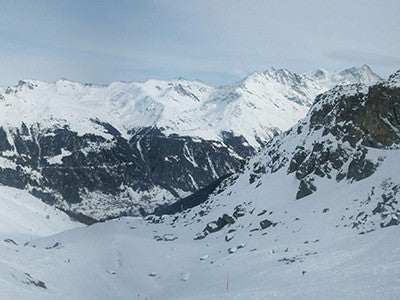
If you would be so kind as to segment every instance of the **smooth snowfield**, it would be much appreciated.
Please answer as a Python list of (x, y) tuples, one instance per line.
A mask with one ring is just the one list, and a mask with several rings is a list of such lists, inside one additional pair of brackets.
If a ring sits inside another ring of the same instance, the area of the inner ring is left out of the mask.
[[(209, 248), (203, 242), (195, 243), (191, 241), (157, 242), (152, 238), (152, 230), (145, 225), (134, 230), (129, 229), (133, 220), (125, 219), (118, 222), (111, 222), (94, 226), (85, 230), (74, 231), (35, 242), (36, 248), (19, 246), (1, 247), (0, 284), (3, 299), (130, 299), (138, 293), (151, 299), (246, 299), (287, 298), (318, 299), (394, 299), (400, 291), (400, 255), (399, 228), (395, 227), (361, 236), (331, 237), (322, 237), (319, 242), (308, 245), (300, 239), (286, 240), (282, 242), (274, 242), (268, 238), (253, 241), (234, 254), (228, 255), (223, 241), (213, 241)], [(43, 280), (47, 289), (21, 283), (24, 273), (29, 273), (33, 278)], [(285, 264), (278, 259), (296, 256), (303, 257), (304, 261)], [(45, 246), (52, 246), (55, 241), (61, 241), (61, 248), (46, 250)], [(230, 275), (230, 287), (226, 291), (226, 273), (229, 269)], [(209, 258), (203, 261), (199, 258), (209, 252)], [(318, 253), (308, 257), (305, 253)], [(136, 237), (138, 229), (143, 233)], [(250, 251), (254, 247), (259, 247), (254, 252)], [(303, 276), (302, 270), (308, 272)]]
[(0, 238), (8, 234), (14, 235), (34, 237), (46, 236), (54, 234), (77, 227), (82, 226), (80, 223), (74, 222), (64, 213), (44, 203), (39, 199), (33, 196), (26, 191), (4, 186), (0, 186)]

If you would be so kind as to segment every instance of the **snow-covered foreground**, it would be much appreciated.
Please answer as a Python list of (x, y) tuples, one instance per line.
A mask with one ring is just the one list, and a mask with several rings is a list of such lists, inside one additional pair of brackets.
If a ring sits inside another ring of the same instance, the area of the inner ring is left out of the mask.
[[(208, 203), (209, 213), (201, 218), (199, 214), (206, 206), (196, 208), (181, 215), (143, 220), (139, 218), (123, 218), (72, 230), (19, 245), (2, 242), (0, 248), (0, 289), (4, 299), (125, 299), (149, 299), (256, 299), (281, 298), (322, 299), (394, 299), (400, 294), (400, 252), (399, 225), (383, 228), (364, 234), (348, 226), (349, 219), (342, 217), (356, 212), (359, 204), (352, 199), (367, 195), (366, 188), (383, 174), (390, 175), (387, 170), (393, 161), (388, 160), (384, 173), (380, 172), (368, 179), (354, 184), (343, 183), (331, 189), (327, 185), (324, 190), (299, 201), (286, 201), (287, 194), (292, 190), (293, 178), (276, 175), (276, 180), (268, 179), (264, 186), (269, 186), (254, 194), (254, 186), (240, 187), (240, 182), (222, 194), (233, 192), (236, 200), (240, 199), (247, 212), (233, 223), (199, 240), (192, 240), (209, 222), (226, 212), (231, 212), (239, 203), (223, 195), (219, 200)], [(267, 218), (278, 224), (261, 230), (259, 222)], [(279, 183), (287, 186), (287, 190), (274, 189)], [(226, 287), (228, 270), (230, 276), (229, 291)]]
[[(131, 299), (139, 293), (149, 299), (264, 299), (273, 297), (284, 298), (341, 298), (394, 299), (400, 291), (400, 244), (398, 227), (388, 228), (382, 231), (354, 237), (349, 236), (336, 238), (321, 236), (318, 242), (305, 243), (300, 239), (275, 241), (271, 236), (252, 242), (233, 254), (227, 254), (225, 242), (213, 241), (210, 246), (203, 242), (182, 241), (166, 242), (157, 242), (152, 238), (153, 232), (145, 225), (130, 229), (133, 220), (125, 219), (118, 222), (110, 222), (93, 226), (85, 230), (76, 230), (32, 243), (37, 246), (1, 246), (0, 275), (0, 287), (3, 299)], [(46, 289), (28, 283), (28, 273), (34, 282), (43, 281)], [(300, 260), (289, 264), (278, 261), (285, 258), (296, 258)], [(227, 271), (231, 272), (229, 290), (225, 290)], [(52, 249), (44, 249), (53, 245), (58, 241), (61, 245)], [(302, 275), (304, 269), (307, 273)]]

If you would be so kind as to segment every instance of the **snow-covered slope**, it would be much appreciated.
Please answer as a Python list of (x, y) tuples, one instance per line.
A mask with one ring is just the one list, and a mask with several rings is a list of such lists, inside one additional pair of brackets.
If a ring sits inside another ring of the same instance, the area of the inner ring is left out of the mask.
[(82, 226), (80, 223), (72, 221), (68, 215), (61, 211), (44, 203), (39, 199), (31, 195), (26, 191), (4, 186), (0, 186), (0, 237), (11, 235), (36, 237), (52, 235), (63, 231)]
[[(179, 225), (175, 229), (165, 224), (149, 224), (130, 218), (98, 224), (86, 228), (30, 242), (27, 246), (18, 245), (0, 246), (0, 286), (3, 299), (142, 299), (231, 299), (321, 299), (395, 299), (399, 293), (400, 247), (398, 227), (391, 227), (364, 235), (358, 235), (342, 228), (329, 232), (328, 227), (330, 216), (318, 210), (314, 214), (308, 213), (303, 216), (326, 220), (321, 224), (304, 225), (304, 220), (296, 221), (294, 217), (304, 215), (290, 210), (284, 220), (289, 228), (285, 230), (283, 226), (252, 232), (251, 236), (239, 227), (244, 226), (248, 232), (248, 220), (229, 227), (240, 230), (232, 240), (225, 242), (223, 233), (198, 241), (193, 241), (187, 228)], [(172, 233), (166, 240), (157, 241), (153, 236), (161, 235)], [(229, 272), (229, 288), (227, 291), (227, 272)], [(308, 205), (302, 211), (312, 209)]]
[(51, 84), (32, 80), (21, 81), (18, 86), (0, 88), (0, 183), (29, 190), (32, 194), (51, 204), (57, 204), (65, 209), (78, 211), (99, 219), (121, 215), (137, 215), (149, 213), (162, 204), (168, 205), (203, 188), (222, 177), (237, 171), (245, 159), (253, 154), (273, 136), (288, 128), (305, 115), (315, 96), (336, 84), (360, 83), (371, 84), (380, 79), (366, 66), (331, 73), (320, 70), (304, 74), (295, 74), (288, 71), (271, 69), (262, 73), (254, 73), (238, 83), (217, 88), (206, 85), (200, 82), (177, 79), (169, 81), (149, 80), (143, 83), (113, 83), (107, 86), (98, 86), (72, 82), (62, 79)]
[(276, 137), (238, 173), (227, 179), (206, 202), (197, 207), (172, 216), (137, 218), (123, 218), (33, 241), (24, 246), (0, 247), (0, 288), (6, 298), (59, 299), (83, 298), (88, 299), (132, 299), (240, 299), (394, 299), (399, 295), (400, 253), (399, 225), (400, 211), (400, 180), (397, 172), (400, 159), (400, 90), (397, 74), (388, 81), (369, 88), (359, 85), (335, 88), (319, 96), (306, 117), (288, 131)]

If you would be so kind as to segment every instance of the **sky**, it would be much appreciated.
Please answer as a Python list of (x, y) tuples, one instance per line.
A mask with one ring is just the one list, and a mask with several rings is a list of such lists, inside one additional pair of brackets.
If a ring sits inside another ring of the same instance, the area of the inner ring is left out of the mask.
[(192, 80), (197, 79), (215, 86), (238, 81), (254, 71), (263, 71), (271, 68), (286, 68), (293, 72), (304, 72), (318, 68), (336, 70), (367, 64), (378, 74), (385, 78), (400, 68), (400, 0), (332, 0), (328, 1), (314, 0), (212, 0), (114, 0), (110, 1), (60, 0), (10, 1), (0, 0), (0, 85), (16, 85), (19, 80), (28, 78), (49, 81), (65, 78), (86, 83), (107, 84), (114, 81), (144, 81), (149, 78), (164, 79), (183, 77)]

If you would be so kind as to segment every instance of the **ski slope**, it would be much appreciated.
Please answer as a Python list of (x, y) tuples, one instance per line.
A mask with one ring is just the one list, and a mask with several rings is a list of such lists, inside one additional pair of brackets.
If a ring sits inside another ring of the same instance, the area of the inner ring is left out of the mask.
[(82, 226), (80, 223), (72, 221), (65, 213), (51, 206), (46, 204), (39, 199), (33, 196), (26, 191), (4, 186), (0, 186), (0, 237), (4, 237), (8, 235), (27, 236), (32, 238), (52, 235), (63, 231)]
[[(305, 203), (282, 203), (278, 200), (253, 202), (255, 211), (223, 231), (210, 235), (204, 239), (193, 241), (194, 235), (216, 216), (229, 210), (232, 201), (222, 201), (213, 208), (212, 213), (197, 224), (196, 217), (189, 226), (184, 220), (191, 220), (195, 211), (175, 221), (175, 228), (170, 225), (174, 217), (168, 217), (158, 224), (136, 218), (124, 218), (94, 225), (83, 229), (75, 229), (50, 237), (37, 239), (25, 245), (0, 245), (0, 288), (4, 299), (28, 298), (33, 299), (131, 299), (140, 293), (139, 299), (246, 299), (288, 298), (317, 299), (395, 299), (399, 293), (400, 253), (399, 226), (393, 226), (362, 235), (348, 227), (334, 227), (346, 210), (341, 205), (337, 205), (338, 195), (332, 194), (311, 196)], [(264, 206), (273, 210), (272, 221), (279, 221), (279, 225), (265, 230), (251, 231), (264, 218), (256, 216)], [(233, 239), (226, 243), (224, 238), (232, 228), (237, 230)], [(27, 283), (29, 278), (38, 284), (43, 281), (46, 288)], [(353, 212), (352, 202), (349, 198), (344, 204)], [(226, 290), (226, 278), (228, 270), (230, 275), (229, 290)], [(234, 248), (245, 245), (232, 254), (227, 253), (229, 248)], [(282, 197), (284, 193), (276, 191), (271, 196)], [(353, 189), (349, 187), (339, 195), (346, 194)], [(155, 236), (163, 237), (163, 241), (156, 241)], [(322, 213), (324, 208), (330, 208), (328, 213)], [(253, 196), (245, 202), (254, 201)]]

